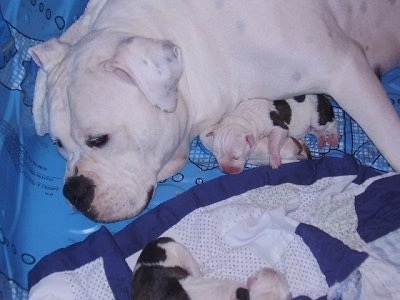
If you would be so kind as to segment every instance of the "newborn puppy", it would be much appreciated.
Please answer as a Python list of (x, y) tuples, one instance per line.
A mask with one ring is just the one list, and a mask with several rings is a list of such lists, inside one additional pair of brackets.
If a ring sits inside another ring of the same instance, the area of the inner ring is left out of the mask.
[(250, 292), (250, 300), (291, 300), (291, 294), (288, 285), (284, 277), (274, 270), (270, 268), (264, 268), (248, 278), (247, 282), (247, 286)]
[(161, 237), (147, 244), (140, 255), (134, 270), (132, 285), (133, 293), (133, 299), (138, 300), (164, 300), (168, 299), (181, 300), (211, 299), (232, 300), (249, 300), (249, 292), (245, 286), (229, 280), (219, 280), (208, 278), (203, 278), (199, 266), (189, 251), (182, 245), (171, 238), (165, 237)]
[[(241, 138), (234, 146), (235, 150), (233, 154), (218, 159), (218, 154), (213, 153), (217, 158), (220, 167), (223, 172), (230, 174), (237, 174), (243, 171), (246, 163), (257, 165), (270, 165), (271, 158), (270, 151), (270, 136), (266, 136), (254, 142), (251, 137), (245, 143)], [(301, 160), (309, 159), (311, 155), (309, 148), (303, 143), (292, 137), (286, 137), (280, 150), (280, 162), (285, 163)]]
[(288, 135), (298, 139), (303, 139), (306, 134), (310, 133), (316, 136), (318, 140), (318, 147), (322, 148), (327, 144), (332, 147), (338, 146), (338, 132), (337, 121), (334, 114), (333, 108), (327, 96), (320, 94), (316, 95), (302, 95), (286, 100), (279, 100), (273, 101), (273, 108), (270, 112), (270, 117), (273, 121), (274, 125), (279, 126), (288, 130)]
[(318, 139), (318, 146), (323, 147), (327, 143), (331, 146), (336, 146), (338, 142), (338, 133), (337, 124), (332, 107), (328, 99), (322, 95), (308, 95), (286, 100), (269, 101), (264, 99), (256, 99), (248, 100), (239, 104), (234, 111), (227, 115), (221, 122), (210, 127), (201, 133), (200, 138), (202, 142), (215, 156), (222, 170), (227, 173), (238, 173), (242, 171), (246, 162), (250, 160), (258, 161), (275, 169), (279, 167), (283, 160), (290, 161), (309, 158), (308, 148), (303, 144), (289, 137), (302, 140), (307, 133), (313, 133)]

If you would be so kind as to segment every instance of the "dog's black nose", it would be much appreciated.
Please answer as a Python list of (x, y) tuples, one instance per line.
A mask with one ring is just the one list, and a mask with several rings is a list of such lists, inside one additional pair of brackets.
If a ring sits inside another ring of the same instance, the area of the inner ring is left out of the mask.
[(63, 193), (65, 197), (69, 200), (74, 207), (85, 214), (85, 215), (89, 213), (89, 210), (94, 197), (95, 186), (93, 181), (85, 176), (80, 175), (78, 176), (74, 176), (67, 178), (63, 189)]

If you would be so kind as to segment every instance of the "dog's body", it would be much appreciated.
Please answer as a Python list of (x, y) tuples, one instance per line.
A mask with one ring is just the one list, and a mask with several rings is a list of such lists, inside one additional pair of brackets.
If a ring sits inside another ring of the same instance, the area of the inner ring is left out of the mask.
[(68, 161), (64, 194), (79, 210), (92, 219), (103, 221), (114, 221), (133, 216), (141, 212), (151, 198), (158, 180), (164, 179), (178, 171), (186, 162), (190, 140), (234, 109), (238, 103), (252, 98), (283, 99), (302, 94), (329, 94), (357, 121), (396, 170), (400, 170), (399, 137), (400, 121), (374, 71), (384, 72), (396, 64), (400, 56), (400, 1), (355, 0), (346, 2), (331, 0), (262, 1), (183, 0), (91, 0), (83, 16), (60, 37), (34, 47), (31, 51), (32, 57), (41, 68), (37, 77), (33, 113), (38, 134), (50, 133)]
[(282, 161), (291, 161), (308, 158), (308, 148), (295, 140), (302, 140), (308, 132), (314, 134), (318, 139), (318, 144), (321, 148), (327, 143), (331, 146), (336, 146), (338, 141), (337, 121), (330, 103), (323, 95), (308, 95), (286, 100), (266, 101), (262, 99), (254, 99), (242, 102), (232, 112), (227, 114), (222, 121), (206, 129), (200, 136), (201, 141), (215, 156), (222, 170), (227, 173), (238, 173), (243, 170), (245, 163), (265, 162), (274, 168), (278, 168)]
[(249, 277), (246, 285), (226, 279), (206, 278), (202, 276), (199, 266), (187, 248), (181, 244), (168, 237), (161, 237), (147, 244), (143, 249), (139, 257), (135, 267), (132, 281), (133, 299), (147, 300), (162, 300), (166, 299), (187, 300), (217, 299), (224, 300), (265, 300), (270, 299), (283, 300), (287, 300), (290, 293), (286, 280), (279, 274), (275, 271), (269, 268), (264, 268)]

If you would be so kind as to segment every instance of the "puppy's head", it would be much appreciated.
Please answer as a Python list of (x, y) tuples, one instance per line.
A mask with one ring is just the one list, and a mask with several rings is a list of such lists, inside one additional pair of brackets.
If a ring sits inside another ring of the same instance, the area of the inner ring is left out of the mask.
[(32, 57), (41, 68), (37, 77), (33, 112), (37, 133), (41, 135), (49, 133), (57, 145), (61, 154), (67, 159), (64, 194), (76, 208), (92, 219), (107, 222), (120, 220), (137, 215), (148, 205), (159, 177), (159, 172), (172, 156), (184, 138), (187, 114), (184, 104), (179, 98), (177, 89), (182, 70), (180, 49), (170, 42), (137, 37), (130, 37), (123, 33), (109, 33), (95, 30), (72, 46), (55, 39), (31, 48)]
[(240, 125), (229, 125), (217, 124), (212, 126), (203, 132), (200, 136), (202, 142), (214, 155), (222, 171), (229, 174), (236, 174), (242, 172), (249, 157), (251, 149), (255, 143), (255, 137)]
[(284, 277), (274, 270), (270, 268), (263, 268), (257, 272), (253, 275), (248, 278), (247, 282), (247, 286), (250, 292), (250, 299), (255, 300), (261, 300), (265, 299), (276, 300), (291, 300), (291, 294), (288, 285)]
[(180, 259), (176, 254), (175, 248), (180, 249), (180, 245), (171, 238), (165, 237), (152, 241), (145, 246), (138, 259), (135, 267), (133, 271), (132, 286), (133, 295), (131, 299), (166, 299), (169, 297), (176, 299), (188, 299), (187, 294), (178, 281), (191, 275), (180, 263)]

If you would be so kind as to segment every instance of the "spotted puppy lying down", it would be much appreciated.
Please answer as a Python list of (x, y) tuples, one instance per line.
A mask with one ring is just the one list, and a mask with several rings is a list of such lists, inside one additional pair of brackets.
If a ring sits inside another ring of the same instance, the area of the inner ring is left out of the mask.
[(246, 162), (262, 165), (270, 165), (276, 169), (284, 162), (309, 158), (309, 150), (304, 144), (297, 141), (303, 139), (306, 134), (311, 133), (318, 138), (318, 146), (322, 147), (326, 145), (336, 146), (338, 142), (338, 133), (337, 124), (332, 107), (327, 97), (323, 95), (303, 95), (286, 100), (266, 101), (264, 99), (252, 99), (240, 103), (234, 111), (229, 114), (220, 122), (208, 128), (200, 134), (200, 138), (202, 142), (215, 156), (222, 170), (227, 173), (238, 173), (242, 171)]
[(189, 251), (181, 244), (168, 237), (161, 237), (147, 244), (141, 253), (136, 264), (134, 271), (132, 284), (134, 300), (164, 300), (168, 299), (181, 300), (211, 299), (228, 300), (253, 300), (270, 299), (283, 300), (290, 299), (290, 294), (287, 283), (283, 277), (273, 270), (268, 268), (264, 268), (249, 278), (246, 286), (240, 283), (228, 280), (222, 280), (202, 277), (200, 269), (197, 263)]

